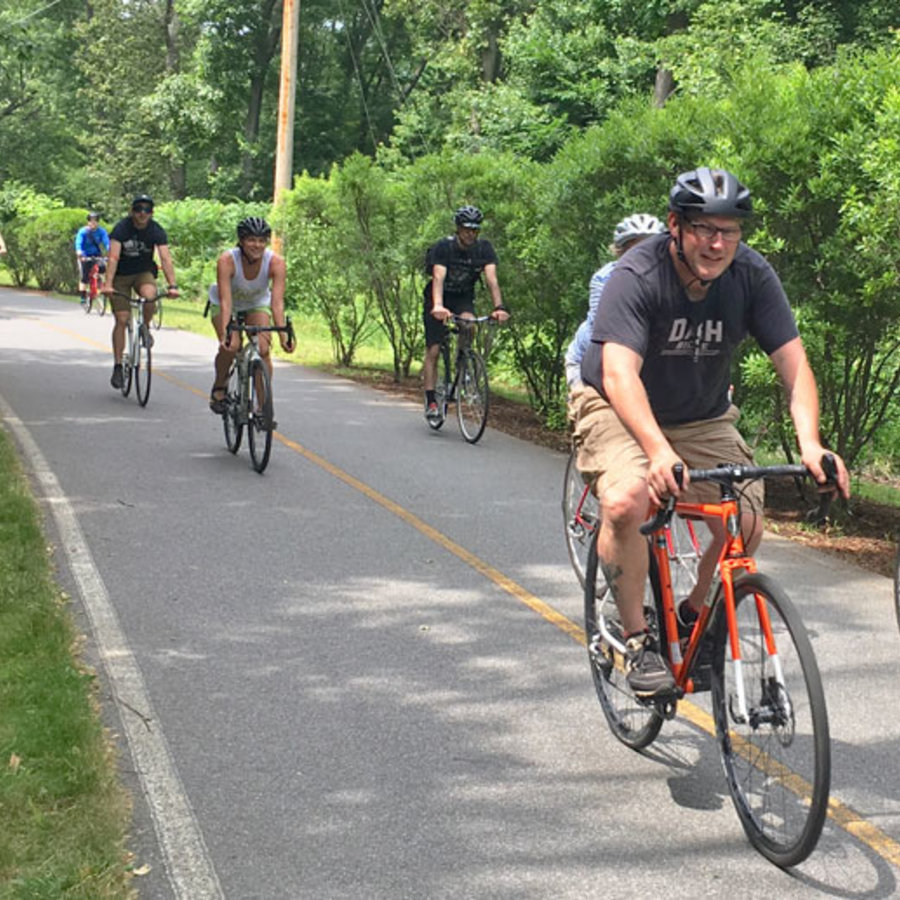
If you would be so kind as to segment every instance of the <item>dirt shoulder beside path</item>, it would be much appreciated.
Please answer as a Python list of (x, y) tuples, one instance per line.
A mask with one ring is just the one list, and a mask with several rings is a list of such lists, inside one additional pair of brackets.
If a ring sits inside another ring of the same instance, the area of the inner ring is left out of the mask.
[[(819, 531), (805, 524), (806, 510), (814, 504), (801, 498), (791, 483), (773, 483), (767, 486), (766, 516), (768, 529), (783, 536), (837, 556), (846, 561), (881, 575), (892, 577), (897, 549), (897, 536), (900, 531), (900, 509), (857, 497), (852, 499), (846, 512), (839, 511), (840, 523)], [(492, 394), (489, 425), (513, 436), (564, 452), (568, 450), (568, 436), (545, 428), (527, 406)], [(338, 374), (387, 392), (400, 395), (416, 402), (423, 400), (419, 378), (411, 378), (397, 384), (388, 373), (371, 370), (342, 370)]]

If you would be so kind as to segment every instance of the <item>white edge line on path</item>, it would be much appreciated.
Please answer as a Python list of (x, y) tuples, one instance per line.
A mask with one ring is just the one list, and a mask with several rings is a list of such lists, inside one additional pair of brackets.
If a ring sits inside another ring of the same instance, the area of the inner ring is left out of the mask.
[(54, 518), (68, 563), (91, 625), (99, 656), (104, 665), (141, 784), (151, 812), (154, 827), (166, 864), (169, 880), (176, 897), (194, 900), (225, 897), (198, 824), (148, 696), (139, 667), (128, 645), (105, 586), (96, 567), (72, 506), (31, 435), (0, 394), (0, 413), (22, 448)]

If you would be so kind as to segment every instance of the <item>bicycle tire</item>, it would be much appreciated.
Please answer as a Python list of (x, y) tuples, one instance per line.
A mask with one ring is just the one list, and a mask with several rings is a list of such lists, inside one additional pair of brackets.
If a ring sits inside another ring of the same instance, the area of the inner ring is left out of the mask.
[(440, 414), (440, 418), (427, 420), (430, 427), (434, 430), (440, 430), (446, 419), (448, 404), (448, 399), (452, 391), (452, 387), (448, 346), (444, 344), (441, 349), (437, 364), (438, 370), (438, 377), (435, 387), (435, 398)]
[[(604, 585), (598, 593), (597, 584), (599, 566), (596, 533), (591, 542), (586, 564), (584, 597), (585, 611), (585, 629), (592, 680), (607, 723), (616, 738), (631, 749), (640, 750), (653, 742), (659, 733), (664, 720), (655, 707), (637, 699), (627, 684), (623, 654), (603, 636), (598, 625), (601, 607), (610, 614), (606, 619), (608, 629), (623, 643), (622, 630), (611, 594)], [(649, 628), (658, 638), (659, 606), (659, 592), (658, 577), (654, 577), (655, 561), (650, 557), (651, 570), (648, 575), (648, 587), (645, 602), (645, 614)]]
[[(772, 862), (783, 868), (797, 865), (809, 856), (818, 842), (827, 812), (831, 770), (829, 728), (824, 693), (813, 649), (798, 613), (785, 593), (770, 577), (754, 572), (735, 580), (735, 611), (742, 657), (740, 666), (747, 703), (747, 721), (740, 721), (726, 617), (721, 604), (714, 628), (715, 649), (712, 678), (712, 703), (718, 744), (732, 801), (751, 844)], [(768, 654), (757, 610), (759, 602), (766, 605), (776, 643), (777, 660)], [(779, 685), (776, 665), (784, 680)]]
[(894, 596), (895, 610), (898, 626), (900, 629), (900, 544), (898, 544), (898, 551), (895, 559), (894, 576)]
[(576, 465), (577, 451), (573, 449), (567, 461), (564, 478), (562, 505), (564, 532), (569, 559), (580, 585), (584, 588), (587, 563), (591, 540), (600, 523), (600, 509), (598, 499), (590, 489), (585, 494), (586, 484)]
[(138, 360), (134, 370), (136, 395), (139, 403), (142, 407), (146, 406), (149, 400), (152, 372), (152, 350), (149, 340), (150, 336), (149, 329), (145, 323), (141, 322), (138, 326), (137, 342), (139, 349)]
[(243, 434), (242, 398), (241, 389), (240, 373), (236, 365), (232, 365), (228, 378), (226, 390), (226, 407), (222, 415), (226, 445), (231, 454), (236, 454), (240, 448)]
[(274, 407), (269, 372), (262, 359), (254, 359), (250, 366), (249, 393), (248, 440), (251, 459), (254, 470), (262, 475), (269, 461), (272, 443)]
[(123, 396), (127, 398), (131, 390), (133, 377), (134, 343), (134, 335), (133, 322), (129, 320), (126, 330), (126, 353), (124, 353), (122, 358), (123, 374), (123, 383), (121, 389)]
[(486, 366), (480, 354), (470, 348), (463, 351), (458, 360), (459, 371), (456, 392), (456, 405), (459, 428), (466, 441), (473, 445), (480, 439), (486, 427), (489, 405), (489, 384)]
[(152, 325), (155, 330), (160, 330), (162, 326), (163, 316), (163, 307), (162, 298), (156, 299), (154, 314), (152, 320)]
[(106, 294), (100, 293), (97, 298), (98, 308), (98, 316), (104, 316), (107, 310), (108, 299)]

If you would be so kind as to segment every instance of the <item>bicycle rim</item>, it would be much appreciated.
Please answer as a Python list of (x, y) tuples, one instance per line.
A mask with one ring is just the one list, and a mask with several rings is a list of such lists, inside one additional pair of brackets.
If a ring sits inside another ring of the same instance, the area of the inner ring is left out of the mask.
[[(573, 450), (568, 459), (565, 472), (562, 506), (565, 538), (570, 561), (581, 586), (585, 586), (585, 574), (591, 539), (599, 524), (600, 516), (598, 500), (591, 490), (586, 490), (587, 486), (576, 465), (577, 451)], [(598, 577), (602, 582), (602, 573), (598, 573)]]
[(476, 352), (469, 350), (460, 355), (456, 402), (458, 422), (462, 434), (468, 443), (476, 443), (482, 435), (486, 425), (489, 401), (489, 389), (487, 371), (482, 358)]
[[(712, 685), (712, 701), (719, 747), (731, 797), (748, 838), (763, 855), (781, 867), (794, 866), (806, 859), (817, 844), (826, 816), (830, 782), (830, 742), (825, 698), (812, 646), (793, 604), (773, 581), (758, 573), (744, 576), (735, 583), (735, 608), (741, 653), (740, 678), (746, 698), (746, 717), (740, 708), (738, 683), (723, 608), (718, 615)], [(767, 610), (777, 651), (775, 657), (768, 652), (757, 609), (761, 603)]]
[(898, 626), (900, 628), (900, 547), (898, 547), (898, 553), (895, 561), (894, 580), (894, 594), (895, 610)]
[(226, 445), (229, 451), (233, 454), (237, 453), (241, 445), (243, 429), (240, 376), (237, 366), (232, 366), (228, 379), (226, 391), (226, 408), (222, 415)]
[(140, 348), (138, 360), (135, 366), (135, 388), (138, 401), (141, 406), (146, 406), (149, 399), (152, 370), (152, 348), (148, 345), (149, 331), (144, 324), (139, 326), (137, 342)]
[(257, 359), (251, 365), (249, 382), (250, 408), (248, 427), (248, 439), (251, 458), (254, 469), (261, 474), (267, 466), (271, 451), (273, 423), (273, 402), (270, 378), (265, 364)]
[[(595, 537), (591, 542), (585, 573), (585, 627), (592, 679), (606, 720), (615, 737), (627, 746), (636, 750), (648, 746), (660, 732), (663, 720), (654, 707), (638, 700), (627, 684), (623, 652), (603, 634), (600, 627), (601, 615), (606, 630), (620, 645), (624, 644), (623, 632), (613, 599), (604, 582), (601, 589), (597, 591), (597, 581), (602, 579), (599, 569)], [(656, 611), (655, 583), (648, 579), (648, 594), (645, 600), (645, 613), (650, 629), (656, 634), (658, 618)]]
[(121, 389), (123, 396), (127, 398), (130, 394), (133, 377), (133, 365), (135, 349), (133, 327), (130, 323), (126, 331), (126, 341), (127, 351), (123, 356), (122, 360), (123, 370), (123, 384)]

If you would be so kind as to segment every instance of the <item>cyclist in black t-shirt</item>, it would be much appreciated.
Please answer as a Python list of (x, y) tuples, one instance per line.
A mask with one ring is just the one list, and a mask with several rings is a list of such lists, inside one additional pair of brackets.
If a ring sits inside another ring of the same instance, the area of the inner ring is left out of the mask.
[[(130, 215), (120, 220), (110, 233), (110, 248), (103, 292), (111, 295), (111, 305), (115, 318), (112, 336), (114, 363), (111, 385), (116, 389), (123, 385), (122, 355), (124, 350), (126, 326), (131, 314), (130, 301), (118, 295), (130, 296), (132, 290), (144, 298), (155, 298), (157, 294), (156, 283), (158, 269), (153, 252), (158, 252), (160, 264), (166, 277), (169, 297), (179, 296), (166, 231), (153, 219), (154, 203), (150, 196), (142, 194), (133, 198)], [(144, 321), (149, 325), (155, 310), (155, 303), (148, 303), (144, 305)]]
[(477, 238), (483, 219), (481, 211), (473, 206), (463, 206), (454, 215), (456, 233), (436, 243), (429, 250), (429, 264), (431, 279), (424, 288), (424, 315), (426, 350), (423, 366), (423, 375), (425, 394), (425, 415), (428, 420), (440, 419), (441, 413), (436, 402), (435, 391), (440, 346), (446, 333), (445, 321), (455, 314), (468, 318), (474, 318), (474, 295), (475, 285), (483, 272), (493, 304), (492, 316), (500, 323), (508, 319), (497, 278), (497, 256), (489, 241)]

